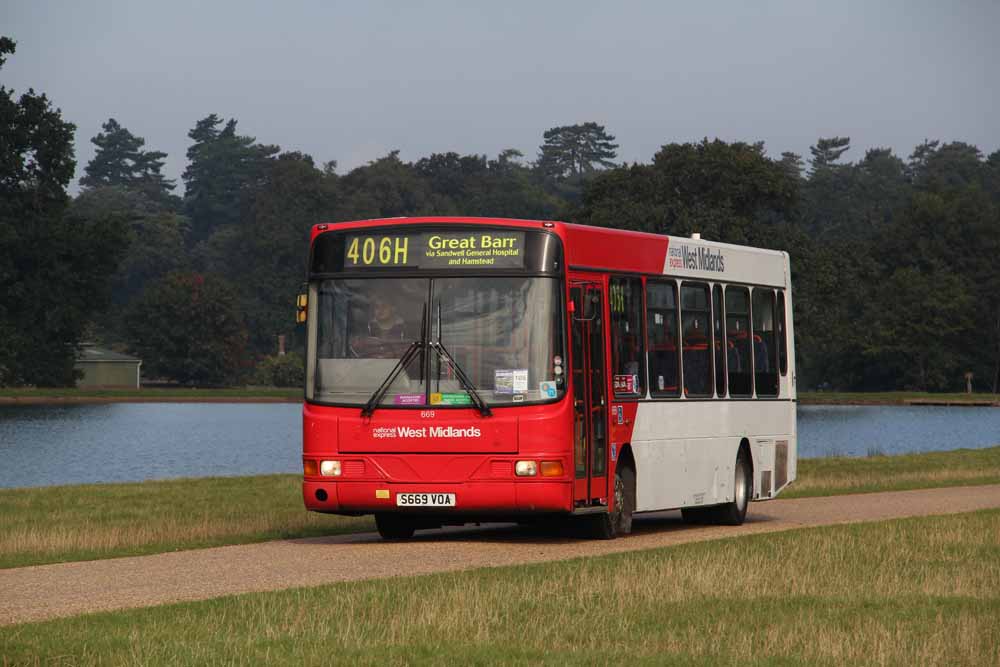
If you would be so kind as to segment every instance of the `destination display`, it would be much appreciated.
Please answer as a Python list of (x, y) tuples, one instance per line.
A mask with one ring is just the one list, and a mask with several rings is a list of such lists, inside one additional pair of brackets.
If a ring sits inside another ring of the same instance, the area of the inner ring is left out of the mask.
[(525, 233), (521, 231), (499, 230), (462, 230), (404, 233), (348, 234), (344, 241), (343, 270), (401, 268), (424, 269), (523, 269), (525, 265)]

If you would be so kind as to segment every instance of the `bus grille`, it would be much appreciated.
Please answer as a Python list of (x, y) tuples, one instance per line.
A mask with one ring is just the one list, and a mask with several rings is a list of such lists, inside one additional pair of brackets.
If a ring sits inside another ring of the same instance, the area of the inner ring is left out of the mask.
[(508, 478), (512, 476), (512, 472), (511, 463), (508, 461), (493, 461), (491, 464), (491, 476), (497, 478)]
[(776, 442), (775, 453), (775, 488), (779, 490), (787, 484), (788, 478), (788, 440), (780, 440)]
[(364, 461), (358, 460), (343, 461), (343, 476), (363, 476), (365, 473), (365, 465)]

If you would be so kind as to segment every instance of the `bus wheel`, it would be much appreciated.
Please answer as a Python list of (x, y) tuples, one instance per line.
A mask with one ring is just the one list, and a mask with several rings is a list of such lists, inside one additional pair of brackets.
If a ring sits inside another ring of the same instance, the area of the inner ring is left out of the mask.
[(375, 514), (375, 520), (377, 529), (381, 537), (386, 540), (405, 539), (412, 537), (415, 531), (415, 522), (407, 517), (394, 514)]
[(711, 520), (710, 510), (715, 509), (710, 507), (689, 507), (687, 508), (682, 508), (681, 513), (683, 521), (688, 524), (700, 524), (709, 523)]
[(635, 474), (628, 466), (621, 466), (616, 471), (614, 485), (614, 510), (608, 513), (599, 514), (591, 517), (591, 534), (598, 539), (613, 539), (619, 535), (631, 534), (632, 526), (632, 519), (635, 506)]
[(745, 451), (741, 450), (737, 458), (734, 477), (734, 501), (713, 508), (713, 514), (714, 522), (724, 525), (740, 525), (744, 522), (750, 500), (752, 496), (752, 475), (751, 466)]

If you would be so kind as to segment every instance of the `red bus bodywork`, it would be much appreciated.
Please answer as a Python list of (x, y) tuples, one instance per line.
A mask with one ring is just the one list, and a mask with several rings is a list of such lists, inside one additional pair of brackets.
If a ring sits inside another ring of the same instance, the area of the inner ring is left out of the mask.
[[(303, 456), (305, 461), (340, 460), (342, 473), (338, 478), (305, 475), (302, 494), (308, 510), (331, 513), (364, 514), (379, 512), (414, 511), (454, 517), (459, 522), (480, 517), (516, 517), (523, 514), (570, 513), (579, 505), (575, 500), (573, 398), (572, 387), (555, 403), (531, 406), (494, 407), (492, 417), (482, 417), (475, 408), (381, 409), (366, 419), (356, 407), (331, 407), (306, 403), (303, 412)], [(670, 238), (657, 235), (547, 221), (476, 218), (426, 218), (386, 219), (315, 225), (310, 240), (326, 232), (409, 225), (448, 224), (543, 230), (557, 235), (562, 242), (567, 273), (587, 277), (589, 270), (600, 271), (588, 277), (606, 283), (607, 272), (662, 274)], [(420, 439), (401, 452), (388, 447), (371, 435), (379, 426), (422, 428), (431, 425), (481, 429), (481, 438)], [(396, 494), (406, 492), (457, 494), (456, 508), (404, 510), (396, 506)], [(563, 473), (556, 477), (516, 477), (514, 471), (515, 461), (561, 461)], [(629, 443), (636, 405), (624, 403), (622, 423), (609, 419), (609, 443)], [(608, 448), (606, 479), (613, 479), (615, 462), (614, 447)], [(603, 506), (609, 507), (614, 499), (602, 494)], [(568, 304), (569, 282), (562, 276)], [(605, 340), (605, 359), (610, 358), (610, 348)], [(610, 374), (605, 394), (611, 397)]]

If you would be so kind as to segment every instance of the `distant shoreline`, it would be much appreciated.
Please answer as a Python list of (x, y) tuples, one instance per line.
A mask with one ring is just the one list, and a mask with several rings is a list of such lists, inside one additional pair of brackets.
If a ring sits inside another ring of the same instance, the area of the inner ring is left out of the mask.
[(301, 403), (303, 398), (256, 396), (187, 397), (167, 396), (158, 397), (152, 396), (147, 397), (141, 396), (104, 397), (98, 396), (0, 396), (0, 405), (52, 405), (75, 404), (142, 403), (246, 403), (250, 404)]
[[(301, 390), (284, 391), (280, 390), (200, 389), (166, 389), (89, 391), (81, 390), (0, 390), (0, 405), (57, 405), (123, 403), (246, 403), (250, 404), (299, 403), (303, 401)], [(831, 392), (804, 392), (797, 395), (799, 405), (899, 406), (1000, 407), (1000, 396), (992, 394), (935, 394), (916, 392), (885, 392), (863, 393)]]

